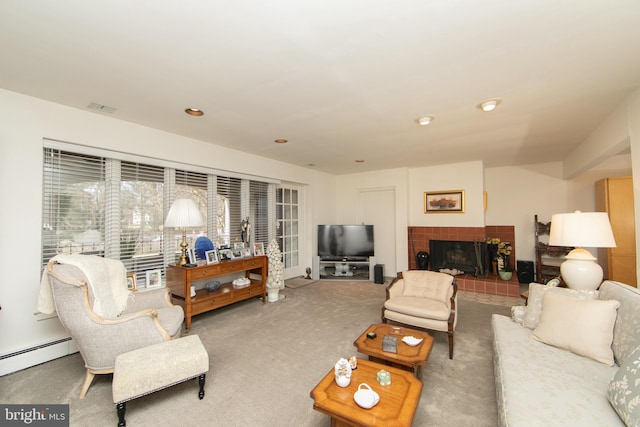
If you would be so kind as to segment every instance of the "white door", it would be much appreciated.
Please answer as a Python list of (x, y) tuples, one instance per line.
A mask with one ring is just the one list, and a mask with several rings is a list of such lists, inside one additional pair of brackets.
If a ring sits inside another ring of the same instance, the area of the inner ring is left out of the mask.
[(374, 225), (374, 238), (375, 264), (384, 264), (384, 275), (387, 277), (396, 277), (396, 256), (395, 213), (395, 188), (384, 189), (364, 190), (360, 191), (359, 222)]

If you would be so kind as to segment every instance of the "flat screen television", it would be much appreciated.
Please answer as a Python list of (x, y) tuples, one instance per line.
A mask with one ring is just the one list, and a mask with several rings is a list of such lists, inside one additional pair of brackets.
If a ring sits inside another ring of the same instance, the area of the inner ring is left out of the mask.
[(327, 259), (364, 259), (374, 256), (374, 229), (373, 225), (318, 225), (318, 256)]

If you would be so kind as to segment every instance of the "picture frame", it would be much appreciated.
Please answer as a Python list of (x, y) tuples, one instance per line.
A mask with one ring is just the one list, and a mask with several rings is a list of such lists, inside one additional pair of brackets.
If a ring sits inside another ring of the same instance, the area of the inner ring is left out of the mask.
[(232, 250), (227, 248), (225, 249), (220, 249), (218, 253), (220, 262), (221, 261), (223, 261), (232, 259)]
[(464, 213), (465, 209), (465, 194), (464, 190), (449, 190), (451, 191), (424, 192), (424, 214), (439, 213)]
[(241, 250), (245, 247), (245, 243), (243, 242), (235, 242), (233, 248), (235, 250)]
[(157, 269), (155, 270), (151, 270), (146, 272), (146, 288), (150, 289), (162, 287), (162, 269)]
[(126, 275), (126, 279), (127, 289), (133, 292), (137, 291), (137, 282), (135, 273), (131, 272), (133, 273), (127, 273)]
[(196, 264), (197, 262), (196, 254), (195, 252), (195, 248), (188, 248), (187, 251), (187, 260), (189, 264)]
[(215, 250), (210, 250), (205, 252), (205, 256), (207, 264), (211, 264), (218, 263), (219, 261), (218, 252), (214, 249)]
[(250, 257), (252, 256), (250, 248), (243, 248), (241, 252), (242, 252), (242, 256), (243, 258)]
[(231, 252), (231, 259), (239, 259), (243, 257), (241, 248), (236, 249), (235, 247)]
[(253, 244), (254, 256), (265, 256), (264, 245), (262, 242), (258, 242)]

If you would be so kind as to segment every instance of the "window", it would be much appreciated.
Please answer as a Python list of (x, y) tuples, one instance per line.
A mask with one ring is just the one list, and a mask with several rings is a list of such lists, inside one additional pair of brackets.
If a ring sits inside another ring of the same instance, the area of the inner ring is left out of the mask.
[(284, 268), (289, 269), (294, 268), (299, 266), (299, 237), (298, 190), (289, 188), (278, 188), (276, 194), (276, 216), (278, 225), (276, 232), (279, 244), (283, 257)]
[[(214, 243), (231, 245), (240, 240), (243, 200), (249, 201), (247, 214), (252, 224), (252, 241), (268, 242), (270, 217), (269, 201), (275, 191), (275, 184), (245, 178), (225, 176), (184, 168), (175, 168), (165, 162), (136, 162), (133, 156), (82, 147), (75, 153), (73, 145), (45, 140), (43, 168), (42, 257), (43, 268), (56, 254), (82, 253), (99, 255), (122, 260), (128, 271), (137, 273), (138, 283), (144, 283), (146, 270), (163, 269), (167, 263), (175, 262), (180, 251), (181, 230), (164, 229), (164, 220), (172, 201), (180, 197), (195, 199), (206, 222), (202, 229), (189, 230), (187, 237), (191, 248), (199, 235), (209, 236)], [(96, 156), (87, 151), (100, 152)]]

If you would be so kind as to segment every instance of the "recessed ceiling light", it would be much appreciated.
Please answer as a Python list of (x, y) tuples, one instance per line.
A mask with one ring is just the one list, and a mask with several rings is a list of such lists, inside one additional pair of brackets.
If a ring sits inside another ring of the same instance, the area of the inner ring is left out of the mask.
[(357, 163), (363, 163), (366, 161), (362, 159), (358, 159), (354, 161)]
[(286, 139), (275, 139), (274, 142), (279, 144), (283, 144), (288, 142), (288, 140)]
[(485, 112), (489, 112), (494, 110), (502, 101), (501, 99), (495, 98), (493, 99), (489, 99), (484, 101), (478, 105), (477, 104), (477, 108), (478, 108)]
[(425, 126), (431, 123), (434, 119), (434, 117), (432, 116), (424, 116), (416, 119), (416, 121), (419, 125), (424, 126)]
[(188, 108), (184, 110), (188, 115), (195, 116), (200, 116), (204, 115), (204, 112), (201, 110), (194, 108)]

